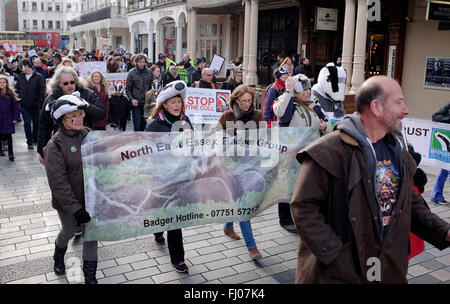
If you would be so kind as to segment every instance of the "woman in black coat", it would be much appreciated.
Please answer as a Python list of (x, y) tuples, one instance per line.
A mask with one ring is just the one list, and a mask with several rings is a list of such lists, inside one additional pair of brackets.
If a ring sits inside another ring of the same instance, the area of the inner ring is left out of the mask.
[[(193, 128), (188, 116), (185, 115), (185, 105), (184, 101), (186, 97), (186, 84), (182, 81), (174, 81), (164, 87), (164, 88), (159, 94), (157, 99), (156, 106), (151, 116), (151, 120), (147, 125), (145, 131), (148, 132), (179, 132), (187, 129), (192, 130)], [(184, 251), (181, 228), (168, 231), (168, 245), (171, 261), (173, 266), (177, 272), (188, 273), (188, 268), (184, 260)], [(156, 243), (161, 245), (164, 244), (165, 240), (163, 236), (163, 232), (155, 233), (155, 239)]]

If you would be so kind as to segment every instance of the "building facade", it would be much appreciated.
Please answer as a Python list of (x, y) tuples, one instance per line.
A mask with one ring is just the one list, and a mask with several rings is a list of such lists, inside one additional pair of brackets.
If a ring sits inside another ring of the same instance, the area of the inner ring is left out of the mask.
[(90, 51), (98, 49), (102, 50), (107, 50), (119, 48), (122, 46), (126, 47), (130, 45), (129, 36), (127, 16), (127, 0), (82, 0), (82, 10), (78, 17), (71, 20), (71, 40), (76, 48), (84, 48)]
[(158, 60), (158, 55), (161, 53), (168, 55), (173, 54), (177, 61), (181, 61), (183, 55), (187, 50), (187, 21), (186, 4), (184, 0), (155, 0), (151, 1), (129, 1), (128, 12), (129, 29), (130, 33), (131, 41), (130, 49), (136, 52), (145, 52), (149, 57), (150, 61), (154, 62)]
[[(398, 81), (402, 85), (405, 97), (411, 116), (429, 120), (434, 112), (450, 100), (449, 82), (450, 58), (449, 48), (450, 38), (449, 14), (441, 14), (450, 10), (450, 1), (401, 0), (397, 1), (379, 0), (324, 0), (284, 1), (258, 0), (211, 0), (207, 2), (199, 0), (186, 0), (188, 27), (187, 52), (196, 57), (216, 52), (227, 60), (242, 56), (244, 60), (244, 81), (249, 84), (266, 86), (274, 80), (272, 67), (277, 55), (290, 56), (295, 53), (310, 59), (313, 73), (317, 76), (321, 68), (329, 62), (336, 62), (338, 57), (342, 57), (342, 64), (347, 72), (346, 100), (344, 105), (349, 113), (355, 111), (354, 94), (365, 79), (375, 75), (386, 75)], [(431, 87), (424, 84), (430, 68), (430, 58), (441, 64), (440, 84)], [(438, 6), (437, 15), (443, 16), (441, 20), (426, 20), (427, 7), (431, 2)], [(217, 48), (207, 40), (212, 36), (217, 42)], [(206, 31), (201, 29), (214, 28), (216, 23), (218, 30)]]
[(69, 20), (81, 13), (82, 9), (82, 4), (81, 0), (69, 0), (47, 1), (31, 1), (19, 0), (17, 1), (18, 15), (18, 26), (20, 31), (27, 31), (40, 33), (44, 34), (53, 32), (58, 33), (61, 39), (61, 46), (63, 47), (71, 41), (69, 37), (71, 30)]

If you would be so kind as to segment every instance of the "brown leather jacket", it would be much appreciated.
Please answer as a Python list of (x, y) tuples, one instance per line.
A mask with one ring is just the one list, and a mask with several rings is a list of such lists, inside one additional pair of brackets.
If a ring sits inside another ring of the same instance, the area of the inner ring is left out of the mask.
[(48, 143), (44, 150), (45, 167), (48, 181), (52, 195), (52, 207), (56, 209), (73, 215), (79, 210), (85, 207), (83, 172), (81, 152), (81, 143), (91, 129), (84, 127), (81, 131), (68, 130), (63, 127), (61, 127)]
[[(445, 238), (450, 225), (431, 213), (421, 196), (412, 190), (413, 176), (416, 169), (415, 161), (405, 149), (397, 147), (402, 160), (399, 166), (401, 173), (401, 184), (397, 204), (388, 230), (383, 239), (373, 181), (365, 162), (362, 148), (357, 140), (340, 129), (326, 135), (298, 153), (297, 158), (301, 165), (292, 200), (291, 209), (293, 218), (300, 236), (296, 279), (297, 283), (407, 283), (406, 275), (408, 268), (409, 240), (410, 231), (442, 250), (450, 244)], [(375, 268), (373, 257), (379, 259), (380, 281), (369, 280)]]

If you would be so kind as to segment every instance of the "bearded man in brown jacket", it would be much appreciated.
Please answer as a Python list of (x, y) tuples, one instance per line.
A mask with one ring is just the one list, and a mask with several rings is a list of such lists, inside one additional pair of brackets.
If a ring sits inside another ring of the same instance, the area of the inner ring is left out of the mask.
[(415, 192), (412, 188), (416, 164), (402, 141), (395, 134), (401, 133), (402, 127), (401, 119), (408, 114), (401, 88), (397, 82), (385, 76), (376, 76), (365, 81), (356, 93), (357, 112), (344, 118), (337, 126), (335, 131), (319, 139), (298, 153), (297, 158), (301, 165), (291, 204), (291, 212), (300, 238), (296, 279), (296, 283), (407, 283), (406, 275), (408, 269), (409, 237), (412, 232), (441, 250), (450, 245), (450, 225), (431, 212), (422, 197)]

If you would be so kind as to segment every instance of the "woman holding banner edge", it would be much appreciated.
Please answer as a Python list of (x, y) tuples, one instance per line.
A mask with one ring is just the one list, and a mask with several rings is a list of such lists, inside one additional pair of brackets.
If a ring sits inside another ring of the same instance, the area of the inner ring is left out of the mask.
[[(76, 234), (77, 222), (81, 223), (83, 232), (91, 218), (85, 207), (85, 203), (81, 149), (81, 143), (91, 129), (82, 125), (85, 115), (85, 109), (89, 107), (89, 103), (80, 97), (80, 93), (76, 93), (63, 95), (52, 104), (51, 115), (59, 129), (53, 136), (44, 149), (45, 166), (48, 182), (52, 196), (52, 207), (57, 210), (61, 223), (62, 228), (55, 241), (54, 262), (54, 274), (61, 275), (65, 273), (64, 257), (70, 239)], [(96, 273), (98, 261), (98, 241), (83, 241), (83, 271), (85, 279), (85, 284), (97, 284)]]
[[(233, 127), (238, 120), (245, 124), (250, 121), (255, 122), (257, 128), (259, 127), (261, 122), (265, 122), (262, 112), (260, 110), (256, 110), (256, 91), (247, 85), (243, 84), (235, 88), (230, 98), (230, 109), (229, 109), (222, 113), (218, 123), (215, 128), (217, 130), (226, 130), (227, 133), (232, 132), (235, 136), (237, 129), (227, 129), (226, 125), (228, 121), (233, 122)], [(250, 220), (249, 220), (239, 222), (246, 246), (251, 260), (256, 260), (262, 257), (261, 253), (257, 249), (255, 240), (253, 236), (251, 224)], [(233, 239), (237, 240), (241, 237), (233, 230), (233, 222), (227, 222), (224, 226), (224, 233)]]
[[(146, 132), (177, 132), (187, 130), (194, 130), (189, 119), (185, 114), (186, 85), (183, 81), (179, 80), (178, 81), (174, 81), (164, 87), (159, 94), (156, 101), (156, 105), (150, 118), (151, 119), (145, 129)], [(188, 267), (185, 263), (183, 241), (181, 228), (167, 231), (168, 237), (168, 246), (171, 262), (176, 271), (182, 273), (188, 273)], [(164, 244), (165, 240), (163, 236), (163, 232), (154, 233), (156, 243), (160, 245)], [(176, 127), (180, 123), (182, 127), (181, 129), (174, 129), (174, 124)]]

